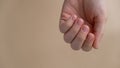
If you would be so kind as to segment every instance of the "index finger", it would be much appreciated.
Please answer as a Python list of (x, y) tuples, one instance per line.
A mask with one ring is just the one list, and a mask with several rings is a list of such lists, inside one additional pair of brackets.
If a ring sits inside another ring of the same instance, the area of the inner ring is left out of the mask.
[(60, 31), (63, 33), (67, 32), (72, 26), (74, 22), (77, 17), (74, 15), (75, 16), (71, 16), (67, 19), (61, 19), (60, 21), (59, 28), (60, 26)]

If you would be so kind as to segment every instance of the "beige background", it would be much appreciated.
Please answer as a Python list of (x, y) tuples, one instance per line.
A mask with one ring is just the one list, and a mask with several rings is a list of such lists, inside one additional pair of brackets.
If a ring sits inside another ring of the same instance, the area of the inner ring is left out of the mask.
[(92, 52), (87, 53), (80, 50), (81, 51), (73, 51), (68, 44), (65, 43), (59, 30), (58, 26), (60, 13), (63, 1), (64, 0), (0, 0), (0, 68), (120, 68), (120, 39), (119, 41), (120, 35), (120, 0), (105, 0), (107, 1), (108, 13), (108, 21), (106, 27), (105, 34), (101, 44), (100, 45), (100, 49), (91, 51)]

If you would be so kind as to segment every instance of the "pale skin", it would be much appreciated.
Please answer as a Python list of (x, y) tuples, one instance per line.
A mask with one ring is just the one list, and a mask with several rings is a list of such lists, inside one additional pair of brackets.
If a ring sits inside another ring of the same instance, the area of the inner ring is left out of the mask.
[(93, 48), (98, 49), (98, 46), (100, 42), (101, 38), (103, 35), (105, 25), (106, 21), (106, 10), (104, 2), (104, 0), (65, 0), (63, 6), (61, 14), (59, 28), (60, 26), (60, 30), (63, 34), (64, 32), (64, 38), (65, 42), (69, 43), (70, 44), (72, 49), (77, 50), (81, 49), (85, 51), (91, 51), (92, 49)]

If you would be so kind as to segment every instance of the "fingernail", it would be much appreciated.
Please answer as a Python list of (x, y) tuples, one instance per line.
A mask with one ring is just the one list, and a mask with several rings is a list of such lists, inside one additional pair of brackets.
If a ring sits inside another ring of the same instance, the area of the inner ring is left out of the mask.
[(83, 19), (79, 18), (78, 21), (78, 25), (81, 25), (83, 23)]
[(94, 44), (93, 45), (94, 49), (98, 49), (99, 48), (97, 43), (99, 43), (95, 40), (97, 39), (95, 37)]
[(83, 24), (82, 31), (84, 32), (88, 32), (89, 30), (88, 26), (84, 25)]
[(73, 15), (72, 18), (74, 20), (78, 17), (75, 15)]

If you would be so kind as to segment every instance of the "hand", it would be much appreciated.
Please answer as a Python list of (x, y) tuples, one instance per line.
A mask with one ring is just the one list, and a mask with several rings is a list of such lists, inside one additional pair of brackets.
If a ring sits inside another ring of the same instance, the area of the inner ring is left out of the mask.
[(79, 50), (81, 48), (85, 51), (90, 51), (92, 48), (93, 47), (97, 49), (98, 47), (98, 45), (103, 34), (104, 27), (106, 20), (106, 13), (104, 4), (103, 0), (65, 0), (64, 2), (62, 11), (60, 21), (60, 30), (63, 34), (64, 32), (64, 39), (66, 42), (71, 44), (71, 47), (75, 50)]

